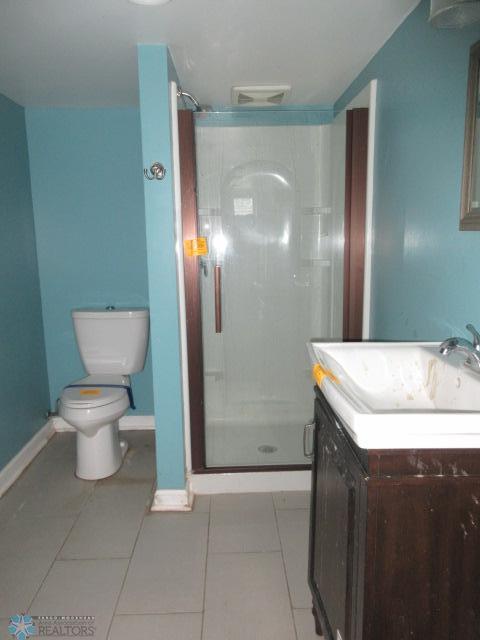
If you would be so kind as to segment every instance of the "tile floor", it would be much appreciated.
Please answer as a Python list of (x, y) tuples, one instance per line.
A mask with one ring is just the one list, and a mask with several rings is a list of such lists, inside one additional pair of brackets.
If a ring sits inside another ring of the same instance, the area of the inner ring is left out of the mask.
[(293, 493), (198, 496), (191, 514), (154, 514), (147, 511), (153, 491), (155, 469), (153, 432), (130, 432), (124, 435), (131, 445), (122, 469), (113, 477), (93, 483), (74, 478), (75, 452), (74, 433), (57, 434), (0, 501), (0, 639), (9, 638), (7, 631), (8, 616), (27, 611), (34, 615), (95, 615), (95, 640), (129, 640), (135, 638), (170, 640), (317, 640), (310, 608), (311, 600), (306, 580), (308, 536), (308, 493)]

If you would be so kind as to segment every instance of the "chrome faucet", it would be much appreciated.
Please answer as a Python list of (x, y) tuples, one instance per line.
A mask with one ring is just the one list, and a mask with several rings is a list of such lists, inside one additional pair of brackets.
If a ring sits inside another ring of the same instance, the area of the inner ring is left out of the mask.
[(458, 337), (453, 337), (448, 339), (441, 343), (439, 350), (441, 354), (447, 356), (454, 352), (461, 353), (467, 356), (465, 364), (474, 370), (480, 373), (480, 334), (472, 324), (467, 324), (466, 329), (472, 334), (473, 338), (472, 342), (464, 338)]

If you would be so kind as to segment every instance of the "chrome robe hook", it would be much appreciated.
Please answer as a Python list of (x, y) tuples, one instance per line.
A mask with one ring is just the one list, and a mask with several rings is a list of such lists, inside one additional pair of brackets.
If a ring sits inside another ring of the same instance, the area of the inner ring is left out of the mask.
[(160, 162), (156, 162), (151, 165), (150, 169), (144, 169), (144, 175), (146, 179), (151, 180), (163, 180), (166, 173), (166, 169)]

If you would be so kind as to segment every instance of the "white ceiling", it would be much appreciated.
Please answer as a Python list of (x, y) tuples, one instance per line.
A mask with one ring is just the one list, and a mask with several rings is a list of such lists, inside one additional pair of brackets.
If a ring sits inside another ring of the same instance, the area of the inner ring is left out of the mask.
[(130, 4), (127, 0), (0, 0), (0, 92), (24, 106), (90, 106), (133, 105), (138, 103), (136, 43), (164, 43), (169, 46), (183, 87), (196, 95), (201, 103), (219, 105), (230, 104), (231, 86), (239, 84), (289, 84), (293, 87), (287, 101), (292, 104), (332, 104), (417, 4), (420, 0), (174, 0), (165, 6), (145, 7)]

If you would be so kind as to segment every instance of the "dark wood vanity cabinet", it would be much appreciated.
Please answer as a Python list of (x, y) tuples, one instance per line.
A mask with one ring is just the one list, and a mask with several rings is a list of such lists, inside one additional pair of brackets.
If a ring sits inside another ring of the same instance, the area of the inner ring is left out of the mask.
[(365, 450), (357, 447), (317, 387), (315, 406), (315, 425), (310, 536), (309, 582), (312, 593), (314, 614), (326, 640), (480, 640), (480, 450)]

